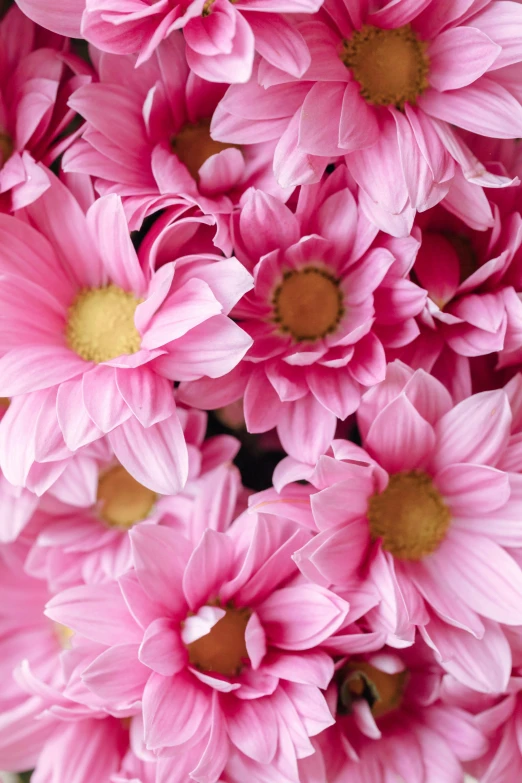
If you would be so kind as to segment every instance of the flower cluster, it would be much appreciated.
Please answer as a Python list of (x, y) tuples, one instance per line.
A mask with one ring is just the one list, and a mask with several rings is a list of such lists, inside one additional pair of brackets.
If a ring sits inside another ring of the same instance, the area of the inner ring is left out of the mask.
[(522, 3), (510, 0), (0, 0), (0, 476), (0, 770), (31, 774), (32, 783), (464, 783), (467, 774), (480, 783), (521, 783), (522, 772), (522, 142)]

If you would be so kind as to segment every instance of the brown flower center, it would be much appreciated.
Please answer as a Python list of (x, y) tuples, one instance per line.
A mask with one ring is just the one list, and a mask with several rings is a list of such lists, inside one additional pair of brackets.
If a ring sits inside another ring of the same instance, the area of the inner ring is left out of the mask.
[(117, 465), (101, 475), (99, 479), (97, 497), (99, 504), (99, 516), (111, 527), (127, 530), (137, 523), (148, 517), (157, 499), (156, 493), (136, 481), (121, 465)]
[(212, 628), (208, 634), (187, 645), (190, 664), (204, 672), (211, 672), (231, 677), (236, 676), (240, 673), (244, 663), (248, 661), (248, 654), (245, 638), (246, 627), (251, 614), (250, 610), (245, 608), (238, 609), (232, 608), (225, 608), (225, 614)]
[(409, 676), (407, 670), (393, 674), (384, 672), (365, 661), (350, 660), (341, 670), (339, 694), (339, 708), (342, 713), (350, 713), (353, 701), (362, 700), (367, 701), (375, 718), (379, 718), (395, 710), (401, 706)]
[(12, 139), (10, 135), (4, 132), (0, 132), (0, 168), (9, 160), (12, 155), (14, 151), (14, 144)]
[(344, 313), (342, 293), (339, 286), (339, 281), (326, 271), (313, 267), (309, 267), (298, 271), (291, 271), (286, 273), (282, 282), (273, 293), (273, 318), (282, 332), (289, 333), (296, 340), (301, 341), (308, 340), (313, 341), (334, 332)]
[(132, 354), (140, 350), (141, 338), (134, 324), (134, 316), (136, 308), (141, 300), (117, 286), (111, 284), (100, 288), (85, 289), (80, 292), (69, 309), (65, 335), (68, 346), (85, 360), (100, 363), (124, 355)]
[(6, 397), (0, 397), (0, 410), (5, 410), (9, 407), (10, 403), (10, 398)]
[[(195, 124), (187, 123), (171, 140), (171, 148), (178, 158), (187, 168), (194, 179), (198, 181), (198, 171), (208, 158), (229, 148), (241, 149), (238, 145), (225, 143), (212, 139), (210, 132), (210, 120), (202, 120)], [(210, 13), (210, 4), (207, 11)]]
[(460, 272), (460, 284), (468, 278), (479, 268), (480, 264), (479, 259), (470, 239), (466, 235), (453, 232), (443, 234), (444, 238), (449, 242), (457, 254), (459, 262)]
[(381, 538), (383, 548), (397, 558), (409, 560), (419, 560), (434, 552), (444, 539), (451, 520), (450, 512), (428, 474), (418, 471), (411, 471), (392, 475), (386, 488), (382, 493), (373, 495), (369, 502), (368, 515), (371, 534), (374, 539)]
[(393, 29), (383, 29), (366, 24), (348, 40), (344, 42), (341, 58), (346, 66), (351, 69), (355, 80), (359, 83), (361, 95), (371, 104), (403, 108), (406, 102), (413, 104), (428, 86), (429, 61), (426, 52), (427, 44), (421, 41), (409, 25)]

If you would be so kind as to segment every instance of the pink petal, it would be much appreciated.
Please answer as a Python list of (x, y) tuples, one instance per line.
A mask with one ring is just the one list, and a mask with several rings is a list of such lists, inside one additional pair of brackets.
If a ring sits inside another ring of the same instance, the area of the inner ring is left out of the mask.
[(183, 589), (188, 605), (193, 611), (197, 611), (201, 605), (218, 593), (222, 583), (228, 580), (233, 558), (233, 541), (224, 534), (211, 530), (206, 530), (200, 542), (193, 552), (187, 564), (183, 578)]
[(437, 91), (455, 90), (468, 85), (475, 81), (486, 72), (499, 56), (502, 50), (501, 46), (493, 42), (488, 35), (473, 27), (455, 27), (443, 31), (431, 44), (428, 50), (430, 62), (429, 82)]
[(443, 495), (449, 506), (453, 515), (471, 517), (500, 509), (508, 500), (510, 496), (510, 484), (508, 474), (488, 466), (465, 464), (452, 464), (437, 473), (435, 479), (436, 486)]
[[(304, 584), (299, 587), (290, 587), (277, 590), (258, 607), (258, 613), (268, 638), (274, 646), (289, 650), (305, 650), (318, 645), (326, 639), (340, 627), (347, 614), (349, 605), (329, 591), (317, 585)], [(296, 612), (299, 612), (300, 622), (296, 622)]]
[(490, 464), (494, 465), (508, 441), (511, 421), (511, 413), (507, 396), (500, 390), (476, 394), (460, 403), (442, 417), (435, 426), (437, 437), (437, 452), (434, 458), (434, 464), (441, 469), (449, 464), (462, 462)]
[(149, 669), (138, 661), (138, 644), (119, 644), (108, 649), (95, 659), (82, 673), (82, 679), (90, 689), (104, 700), (109, 702), (113, 708), (126, 709), (141, 699), (144, 687), (150, 674)]
[(182, 645), (179, 632), (168, 618), (158, 618), (152, 622), (145, 632), (138, 654), (139, 660), (146, 666), (156, 672), (165, 676), (172, 676), (186, 666), (188, 661), (188, 654), (186, 648)]
[(248, 757), (264, 764), (270, 764), (273, 760), (277, 749), (278, 741), (277, 723), (274, 708), (269, 698), (252, 700), (236, 701), (227, 705), (226, 717), (227, 727), (232, 744)]
[(406, 396), (402, 393), (379, 413), (370, 428), (366, 440), (366, 446), (369, 451), (377, 456), (380, 463), (389, 473), (393, 473), (423, 467), (427, 462), (435, 446), (435, 434), (433, 428), (418, 412)]
[(0, 389), (2, 396), (10, 397), (49, 388), (75, 377), (89, 369), (91, 365), (83, 360), (67, 348), (54, 345), (40, 345), (16, 348), (9, 351), (0, 359), (0, 372), (1, 376)]
[(192, 677), (182, 674), (167, 678), (153, 672), (145, 687), (143, 698), (143, 710), (145, 742), (149, 750), (181, 745), (193, 738), (198, 731), (201, 735), (209, 725), (210, 721), (209, 707), (210, 697)]
[(441, 576), (455, 592), (468, 606), (487, 618), (511, 625), (518, 625), (522, 623), (522, 609), (519, 598), (522, 587), (522, 572), (516, 562), (497, 544), (483, 536), (454, 529), (436, 553), (437, 561)]
[(175, 494), (185, 485), (188, 474), (188, 454), (183, 432), (176, 412), (168, 418), (145, 429), (133, 416), (108, 434), (108, 438), (115, 454), (119, 461), (136, 480), (160, 494)]
[(522, 107), (509, 91), (488, 77), (484, 76), (473, 84), (454, 91), (440, 93), (432, 89), (420, 97), (418, 102), (420, 107), (431, 116), (477, 134), (497, 138), (512, 138), (522, 135)]
[(185, 599), (181, 589), (184, 569), (189, 558), (191, 549), (189, 541), (171, 529), (162, 526), (140, 525), (131, 530), (130, 535), (135, 569), (140, 585), (152, 601), (157, 603), (175, 616), (181, 616), (185, 614), (187, 609)]
[(91, 639), (102, 644), (132, 644), (140, 641), (141, 633), (128, 611), (117, 583), (108, 583), (103, 585), (83, 585), (65, 590), (52, 598), (47, 605), (45, 614), (56, 622), (63, 624)]

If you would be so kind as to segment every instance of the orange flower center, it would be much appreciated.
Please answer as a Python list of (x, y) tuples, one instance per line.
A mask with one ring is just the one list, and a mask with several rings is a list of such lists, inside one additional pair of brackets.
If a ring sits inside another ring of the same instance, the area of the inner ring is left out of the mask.
[[(210, 134), (210, 120), (202, 120), (195, 124), (187, 123), (171, 140), (171, 148), (178, 158), (187, 168), (194, 179), (198, 181), (198, 171), (208, 158), (229, 148), (241, 149), (238, 145), (225, 143), (214, 140)], [(210, 13), (210, 5), (207, 12)]]
[(308, 267), (301, 270), (286, 272), (283, 281), (275, 290), (273, 298), (273, 318), (282, 332), (289, 333), (296, 341), (315, 340), (334, 332), (344, 313), (342, 293), (339, 286), (339, 281), (326, 271), (315, 267)]
[(339, 693), (339, 706), (342, 713), (350, 712), (353, 701), (365, 699), (368, 703), (375, 718), (379, 718), (399, 708), (402, 702), (409, 675), (407, 671), (391, 674), (384, 672), (365, 661), (350, 660), (341, 671), (341, 683)]
[(101, 475), (99, 479), (97, 497), (99, 505), (99, 515), (106, 522), (108, 526), (125, 530), (129, 529), (135, 524), (148, 517), (157, 499), (157, 494), (148, 488), (143, 486), (119, 464)]
[(365, 24), (361, 30), (355, 31), (352, 37), (344, 42), (341, 58), (346, 66), (351, 69), (355, 80), (359, 83), (361, 94), (369, 104), (387, 106), (392, 105), (402, 109), (405, 103), (415, 104), (417, 99), (428, 86), (429, 61), (426, 54), (427, 43), (421, 41), (409, 25), (393, 29), (383, 29)]
[(187, 645), (191, 665), (205, 672), (211, 672), (231, 677), (238, 675), (248, 659), (245, 637), (246, 627), (251, 614), (250, 610), (245, 608), (238, 609), (232, 608), (225, 608), (225, 614), (212, 628), (208, 634)]
[(428, 475), (418, 470), (391, 475), (387, 488), (382, 493), (374, 494), (369, 501), (368, 516), (371, 534), (374, 539), (381, 538), (383, 548), (397, 558), (408, 560), (419, 560), (431, 554), (437, 549), (444, 539), (451, 520), (450, 511)]
[(10, 398), (6, 397), (0, 397), (0, 409), (5, 410), (9, 407), (10, 403)]
[(98, 363), (105, 362), (120, 356), (132, 354), (138, 351), (141, 345), (141, 337), (134, 323), (134, 313), (141, 300), (113, 284), (104, 287), (85, 289), (80, 292), (69, 309), (65, 334), (67, 343), (81, 358)]

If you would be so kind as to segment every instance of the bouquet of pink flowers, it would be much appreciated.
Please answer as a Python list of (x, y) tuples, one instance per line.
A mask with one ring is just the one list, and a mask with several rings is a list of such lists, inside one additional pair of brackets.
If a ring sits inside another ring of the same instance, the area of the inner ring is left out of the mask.
[(505, 0), (18, 0), (0, 5), (0, 770), (29, 773), (34, 783), (462, 783), (468, 774), (481, 783), (522, 783), (522, 142), (522, 2)]

